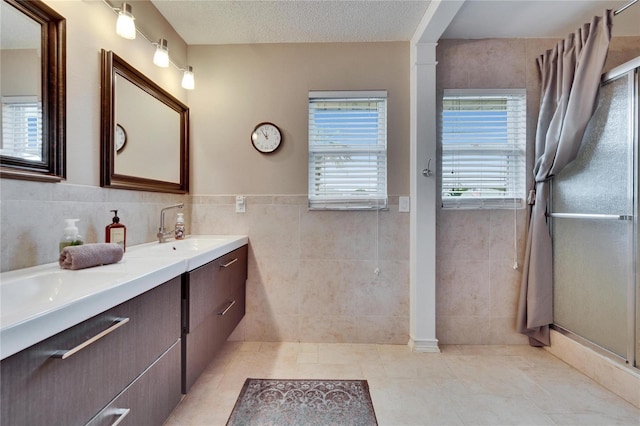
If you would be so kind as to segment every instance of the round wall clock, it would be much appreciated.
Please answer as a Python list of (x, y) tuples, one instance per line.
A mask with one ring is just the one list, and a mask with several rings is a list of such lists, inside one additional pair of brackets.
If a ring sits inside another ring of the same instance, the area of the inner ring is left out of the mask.
[(116, 126), (115, 133), (115, 137), (114, 139), (116, 152), (118, 153), (124, 148), (127, 141), (127, 136), (126, 132), (122, 126), (118, 124)]
[(251, 141), (255, 149), (262, 153), (270, 153), (275, 151), (280, 145), (282, 141), (282, 137), (280, 129), (275, 124), (267, 122), (263, 122), (256, 126), (251, 135)]

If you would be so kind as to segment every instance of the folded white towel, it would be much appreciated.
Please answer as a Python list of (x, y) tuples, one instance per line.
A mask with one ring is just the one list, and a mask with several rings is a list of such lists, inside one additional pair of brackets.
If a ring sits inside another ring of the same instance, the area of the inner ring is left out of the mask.
[(68, 246), (64, 248), (60, 254), (59, 261), (60, 268), (75, 270), (101, 265), (119, 262), (123, 256), (123, 248), (119, 245), (115, 243), (97, 243), (93, 244), (87, 244), (76, 246)]

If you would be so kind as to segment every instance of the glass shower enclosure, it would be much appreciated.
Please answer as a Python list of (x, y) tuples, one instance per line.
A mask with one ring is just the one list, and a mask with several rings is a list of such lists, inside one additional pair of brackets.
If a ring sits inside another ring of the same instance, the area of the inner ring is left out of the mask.
[(638, 276), (638, 207), (639, 200), (638, 175), (638, 72), (640, 65), (640, 57), (611, 71), (603, 76), (597, 109), (589, 124), (577, 159), (563, 170), (553, 181), (551, 205), (551, 221), (554, 255), (554, 326), (561, 331), (575, 335), (624, 362), (638, 368), (640, 353), (640, 334)]

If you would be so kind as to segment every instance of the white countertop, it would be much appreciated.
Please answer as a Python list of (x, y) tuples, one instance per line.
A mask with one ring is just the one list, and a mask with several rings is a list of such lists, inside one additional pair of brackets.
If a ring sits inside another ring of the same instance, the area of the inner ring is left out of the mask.
[(8, 272), (0, 273), (0, 360), (147, 291), (183, 273), (197, 268), (248, 243), (248, 236), (205, 235), (201, 236), (189, 236), (186, 240), (150, 243), (129, 247), (119, 263), (74, 271), (61, 269), (57, 262)]

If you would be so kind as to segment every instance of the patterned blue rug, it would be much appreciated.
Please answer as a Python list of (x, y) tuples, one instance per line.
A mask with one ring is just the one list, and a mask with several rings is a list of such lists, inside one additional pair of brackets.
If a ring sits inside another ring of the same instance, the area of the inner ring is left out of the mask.
[(227, 422), (227, 426), (288, 425), (300, 426), (305, 425), (334, 425), (369, 426), (378, 425), (366, 380), (293, 380), (255, 379), (249, 378), (245, 382), (234, 408)]

